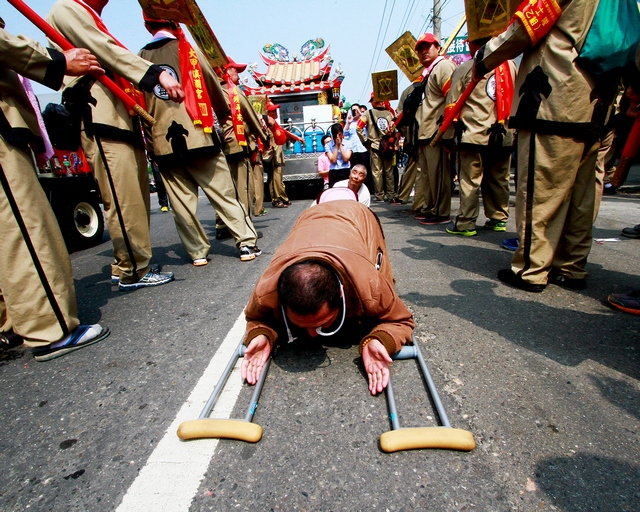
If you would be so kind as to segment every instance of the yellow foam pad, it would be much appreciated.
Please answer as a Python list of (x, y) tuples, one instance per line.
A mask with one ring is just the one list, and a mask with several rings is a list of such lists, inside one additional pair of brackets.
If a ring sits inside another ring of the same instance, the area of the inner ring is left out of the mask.
[(259, 441), (262, 436), (262, 426), (243, 420), (207, 418), (209, 419), (203, 419), (189, 420), (181, 423), (177, 431), (178, 438), (185, 440), (207, 438), (223, 438), (239, 440), (254, 443)]
[(383, 451), (389, 453), (403, 450), (433, 448), (466, 451), (470, 451), (474, 449), (476, 445), (475, 441), (471, 433), (465, 430), (446, 427), (425, 427), (421, 428), (409, 428), (393, 430), (383, 433), (380, 438), (380, 446)]

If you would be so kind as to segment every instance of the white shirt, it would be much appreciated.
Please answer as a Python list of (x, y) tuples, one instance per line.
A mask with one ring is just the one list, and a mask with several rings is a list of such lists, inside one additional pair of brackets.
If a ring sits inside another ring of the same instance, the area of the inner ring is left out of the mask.
[[(357, 194), (358, 198), (358, 201), (368, 207), (370, 207), (370, 192), (363, 182), (360, 187)], [(347, 179), (335, 183), (333, 187), (348, 187), (349, 180)]]

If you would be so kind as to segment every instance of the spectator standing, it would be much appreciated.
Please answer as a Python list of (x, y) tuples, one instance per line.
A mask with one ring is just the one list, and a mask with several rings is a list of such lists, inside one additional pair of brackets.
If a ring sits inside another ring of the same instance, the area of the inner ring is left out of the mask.
[[(395, 196), (395, 186), (393, 172), (393, 160), (395, 153), (395, 145), (393, 115), (386, 107), (384, 102), (374, 100), (373, 92), (370, 99), (373, 107), (360, 117), (357, 126), (357, 133), (362, 143), (369, 149), (371, 169), (375, 192), (375, 200), (380, 201), (384, 200), (391, 201)], [(393, 137), (393, 143), (386, 143)]]
[[(409, 124), (402, 124), (399, 129), (400, 133), (404, 136), (403, 150), (407, 157), (405, 169), (398, 186), (398, 191), (397, 195), (390, 203), (397, 206), (407, 204), (410, 198), (411, 193), (415, 185), (415, 192), (411, 210), (416, 212), (425, 206), (422, 189), (419, 185), (420, 181), (418, 178), (420, 174), (420, 169), (418, 164), (417, 147), (415, 143), (415, 132), (416, 124), (412, 122)], [(421, 76), (402, 92), (399, 99), (397, 111), (399, 117), (402, 112), (404, 103), (408, 95), (421, 84), (422, 78)]]
[(329, 186), (332, 187), (337, 181), (341, 181), (348, 178), (350, 171), (350, 167), (349, 163), (352, 153), (349, 143), (344, 140), (342, 124), (336, 123), (330, 127), (330, 132), (331, 138), (325, 146), (325, 150), (331, 162), (329, 173)]
[[(324, 185), (324, 189), (329, 188), (329, 173), (331, 162), (328, 155), (326, 151), (323, 151), (321, 155), (318, 158), (318, 173), (323, 179)], [(324, 135), (321, 140), (322, 147), (324, 148), (331, 139), (331, 135)]]
[(169, 212), (169, 200), (167, 194), (166, 188), (156, 162), (151, 161), (149, 165), (150, 165), (155, 184), (155, 189), (157, 194), (158, 202), (160, 206), (160, 211), (164, 213)]
[(269, 188), (272, 204), (275, 208), (286, 208), (292, 204), (287, 195), (283, 179), (283, 168), (285, 164), (284, 158), (283, 143), (277, 142), (273, 131), (280, 129), (277, 124), (277, 111), (279, 106), (269, 101), (267, 107), (267, 123), (269, 127), (268, 133), (269, 137), (268, 151), (267, 155), (271, 177)]
[[(357, 133), (357, 125), (363, 112), (366, 112), (367, 108), (357, 104), (352, 104), (347, 119), (347, 124), (344, 131), (345, 138), (349, 143), (352, 150), (352, 155), (350, 161), (350, 167), (360, 164), (364, 165), (367, 170), (367, 176), (365, 184), (372, 193), (375, 189), (370, 170), (370, 157), (369, 152), (362, 142)], [(365, 128), (365, 136), (366, 134), (366, 126)]]

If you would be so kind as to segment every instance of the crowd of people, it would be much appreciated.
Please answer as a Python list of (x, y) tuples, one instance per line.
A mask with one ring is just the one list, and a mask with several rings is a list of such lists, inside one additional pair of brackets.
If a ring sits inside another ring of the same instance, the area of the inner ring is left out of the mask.
[[(500, 281), (529, 292), (540, 292), (550, 283), (572, 289), (585, 289), (597, 195), (608, 189), (603, 178), (596, 187), (597, 161), (611, 135), (610, 114), (622, 90), (631, 114), (638, 117), (640, 51), (633, 66), (618, 66), (600, 73), (575, 58), (596, 15), (597, 1), (563, 0), (560, 10), (544, 12), (544, 23), (531, 24), (530, 3), (523, 4), (506, 30), (496, 37), (469, 41), (473, 59), (458, 67), (442, 53), (438, 37), (425, 32), (414, 46), (423, 69), (422, 75), (402, 93), (397, 112), (371, 94), (370, 107), (351, 104), (344, 121), (337, 119), (323, 139), (318, 168), (327, 188), (351, 197), (354, 204), (322, 203), (300, 216), (291, 237), (277, 252), (287, 257), (269, 267), (258, 283), (247, 309), (248, 324), (243, 376), (254, 383), (281, 329), (329, 336), (339, 331), (346, 319), (354, 317), (366, 327), (360, 344), (372, 394), (387, 386), (389, 357), (412, 338), (413, 318), (393, 290), (393, 278), (382, 234), (369, 206), (372, 201), (405, 206), (414, 194), (410, 212), (422, 225), (446, 225), (445, 231), (453, 236), (476, 237), (481, 194), (487, 229), (505, 232), (509, 213), (509, 184), (512, 152), (517, 154), (515, 214), (518, 237), (511, 266), (498, 272)], [(0, 253), (0, 333), (18, 333), (39, 362), (52, 359), (104, 339), (110, 330), (99, 325), (81, 325), (77, 317), (71, 266), (58, 225), (35, 177), (31, 152), (44, 153), (43, 133), (17, 73), (63, 91), (63, 104), (81, 120), (81, 145), (100, 188), (114, 255), (110, 279), (123, 291), (166, 284), (175, 276), (152, 265), (148, 170), (149, 160), (161, 175), (181, 242), (195, 266), (207, 265), (211, 246), (197, 215), (198, 189), (202, 190), (217, 213), (216, 238), (234, 237), (241, 261), (251, 261), (261, 254), (252, 217), (264, 215), (263, 175), (266, 170), (273, 207), (284, 208), (290, 205), (282, 180), (284, 132), (276, 122), (278, 105), (268, 101), (265, 116), (258, 115), (240, 88), (239, 75), (247, 66), (231, 60), (217, 74), (174, 21), (143, 19), (152, 40), (135, 55), (112, 36), (100, 17), (109, 0), (56, 0), (46, 20), (80, 50), (52, 50), (1, 29), (2, 111), (7, 121), (0, 127), (0, 174), (2, 201), (3, 249)], [(334, 255), (324, 248), (314, 230), (307, 229), (320, 219), (325, 224), (335, 221), (371, 238), (365, 245), (345, 235), (343, 258), (333, 238)], [(125, 91), (142, 98), (155, 123), (143, 125), (98, 77), (107, 70)], [(438, 136), (443, 118), (470, 84), (477, 85), (449, 130)], [(640, 314), (640, 301), (635, 295), (611, 295), (610, 304), (626, 312)], [(456, 171), (461, 204), (451, 217), (452, 192)], [(399, 140), (406, 158), (401, 182), (396, 183)], [(372, 305), (372, 283), (384, 291), (384, 301)], [(372, 265), (365, 269), (349, 262), (358, 254)], [(625, 229), (624, 235), (640, 239), (640, 226)], [(302, 248), (297, 245), (311, 236), (313, 240)], [(519, 67), (512, 59), (522, 54)]]

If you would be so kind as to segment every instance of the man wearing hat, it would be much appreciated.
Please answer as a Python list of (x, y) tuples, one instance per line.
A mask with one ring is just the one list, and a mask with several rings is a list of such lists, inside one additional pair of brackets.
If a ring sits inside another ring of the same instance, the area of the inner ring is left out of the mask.
[[(484, 225), (486, 229), (504, 233), (509, 215), (509, 183), (511, 156), (513, 149), (514, 131), (508, 128), (508, 120), (510, 113), (517, 65), (510, 59), (502, 64), (479, 82), (460, 111), (455, 137), (460, 187), (460, 206), (457, 214), (446, 229), (447, 233), (467, 237), (477, 235), (476, 222), (480, 211), (479, 202), (481, 192), (484, 211), (487, 220)], [(453, 106), (471, 81), (473, 69), (473, 59), (461, 64), (453, 73), (447, 103)], [(472, 56), (489, 38), (469, 41), (469, 48)]]
[(234, 180), (236, 184), (240, 202), (250, 216), (253, 196), (253, 182), (251, 178), (251, 165), (250, 156), (257, 148), (258, 137), (263, 143), (267, 143), (268, 137), (257, 115), (242, 90), (238, 87), (239, 81), (239, 73), (246, 69), (246, 64), (239, 64), (231, 59), (224, 67), (227, 92), (231, 109), (231, 114), (223, 127), (226, 145), (224, 151)]
[(285, 164), (284, 159), (283, 144), (286, 143), (286, 136), (284, 130), (277, 124), (277, 111), (280, 106), (273, 103), (269, 100), (267, 107), (267, 118), (269, 142), (268, 146), (265, 150), (263, 157), (269, 176), (269, 188), (272, 204), (276, 207), (288, 207), (291, 203), (286, 193), (284, 182), (283, 183), (282, 169)]
[(438, 130), (438, 121), (444, 112), (446, 97), (450, 87), (451, 76), (456, 65), (439, 54), (440, 44), (437, 38), (431, 33), (425, 33), (416, 41), (415, 50), (424, 68), (423, 74), (425, 86), (423, 99), (417, 110), (415, 118), (417, 137), (415, 138), (418, 148), (418, 160), (421, 171), (420, 183), (424, 196), (425, 206), (416, 217), (423, 224), (431, 225), (448, 223), (450, 219), (451, 201), (451, 178), (448, 157), (441, 143), (431, 148), (430, 143)]
[(145, 127), (148, 153), (158, 165), (167, 189), (177, 230), (184, 247), (196, 266), (207, 265), (210, 244), (197, 215), (198, 189), (201, 188), (215, 210), (218, 218), (222, 220), (234, 238), (242, 261), (254, 260), (261, 252), (256, 245), (257, 234), (250, 218), (238, 201), (228, 165), (222, 153), (222, 142), (218, 134), (219, 128), (214, 110), (220, 119), (227, 119), (231, 114), (227, 97), (217, 77), (204, 56), (190, 45), (180, 27), (172, 21), (150, 19), (145, 15), (145, 27), (153, 36), (153, 40), (140, 51), (139, 56), (164, 68), (184, 85), (185, 102), (179, 105), (168, 101), (166, 92), (159, 87), (145, 94), (146, 104), (156, 123), (153, 127)]
[[(373, 107), (362, 115), (358, 121), (356, 130), (361, 141), (370, 150), (370, 162), (374, 185), (375, 197), (378, 201), (386, 200), (391, 202), (395, 195), (395, 186), (393, 172), (393, 157), (395, 153), (395, 141), (394, 137), (395, 129), (393, 123), (393, 115), (386, 107), (384, 102), (375, 100), (373, 91), (369, 100)], [(383, 151), (383, 140), (394, 140), (390, 143), (392, 148), (388, 151)]]

